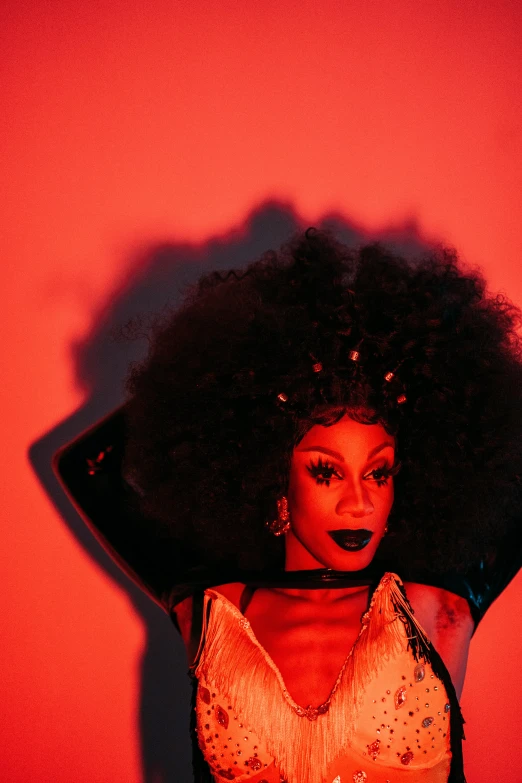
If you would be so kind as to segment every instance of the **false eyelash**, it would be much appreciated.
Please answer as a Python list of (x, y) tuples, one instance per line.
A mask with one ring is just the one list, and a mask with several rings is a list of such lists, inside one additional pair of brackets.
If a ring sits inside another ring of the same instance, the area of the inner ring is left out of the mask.
[[(311, 461), (307, 469), (310, 474), (316, 481), (318, 485), (326, 484), (327, 488), (330, 484), (331, 477), (342, 478), (336, 470), (333, 464), (326, 460), (325, 462), (320, 456), (317, 461), (318, 462)], [(325, 476), (324, 474), (328, 473), (331, 475)]]
[[(369, 475), (373, 475), (376, 483), (379, 487), (384, 485), (388, 482), (389, 478), (396, 476), (399, 471), (401, 467), (401, 463), (398, 461), (388, 468), (385, 466), (372, 470)], [(380, 477), (377, 478), (376, 474), (380, 474)]]
[(389, 475), (393, 477), (397, 475), (402, 467), (402, 463), (398, 460), (397, 459), (389, 469)]
[(377, 468), (371, 471), (368, 475), (373, 476), (373, 479), (378, 488), (387, 484), (391, 475), (390, 470), (384, 467), (382, 468)]

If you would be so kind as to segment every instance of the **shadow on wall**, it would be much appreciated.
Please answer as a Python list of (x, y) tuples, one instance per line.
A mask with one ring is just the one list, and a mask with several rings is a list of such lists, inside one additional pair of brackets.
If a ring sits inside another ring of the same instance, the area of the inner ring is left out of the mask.
[[(51, 469), (51, 460), (54, 453), (122, 402), (124, 380), (129, 363), (143, 358), (147, 347), (146, 339), (128, 341), (115, 339), (114, 335), (133, 317), (149, 315), (179, 304), (185, 288), (208, 271), (242, 267), (270, 248), (277, 248), (294, 233), (307, 227), (290, 206), (270, 201), (253, 210), (242, 226), (197, 246), (169, 243), (156, 245), (130, 259), (127, 275), (93, 319), (94, 327), (89, 335), (71, 347), (77, 384), (85, 390), (87, 399), (82, 407), (31, 445), (29, 455), (32, 467), (58, 512), (84, 549), (127, 594), (146, 630), (146, 644), (141, 663), (140, 710), (139, 714), (143, 776), (144, 783), (178, 783), (192, 780), (190, 743), (188, 733), (190, 690), (185, 652), (177, 633), (160, 608), (144, 595), (119, 569), (94, 538), (67, 500)], [(341, 216), (330, 215), (324, 217), (316, 226), (331, 229), (340, 240), (351, 246), (377, 239), (408, 257), (426, 250), (427, 243), (422, 240), (414, 223), (388, 229), (371, 236)]]

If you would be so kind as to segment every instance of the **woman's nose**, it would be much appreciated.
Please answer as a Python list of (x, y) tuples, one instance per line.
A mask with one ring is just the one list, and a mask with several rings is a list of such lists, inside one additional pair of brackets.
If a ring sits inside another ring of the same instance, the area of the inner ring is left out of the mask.
[(355, 518), (359, 518), (367, 516), (373, 513), (374, 507), (367, 492), (365, 487), (361, 485), (348, 486), (338, 502), (336, 510), (339, 515), (346, 514)]

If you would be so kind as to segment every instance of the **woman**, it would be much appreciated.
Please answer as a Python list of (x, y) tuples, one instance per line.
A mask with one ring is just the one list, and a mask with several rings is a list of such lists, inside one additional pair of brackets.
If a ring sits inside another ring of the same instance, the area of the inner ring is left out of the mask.
[(269, 253), (242, 273), (206, 276), (190, 293), (182, 308), (155, 326), (148, 358), (129, 373), (127, 405), (57, 454), (56, 469), (92, 529), (122, 566), (171, 616), (185, 640), (195, 683), (193, 721), (195, 774), (198, 780), (316, 783), (403, 781), (462, 781), (462, 720), (458, 706), (471, 634), (486, 609), (518, 570), (521, 552), (512, 544), (522, 504), (521, 394), (522, 366), (517, 330), (519, 311), (505, 299), (487, 297), (481, 276), (460, 270), (453, 254), (441, 251), (412, 264), (374, 245), (353, 252), (312, 228), (277, 253)]

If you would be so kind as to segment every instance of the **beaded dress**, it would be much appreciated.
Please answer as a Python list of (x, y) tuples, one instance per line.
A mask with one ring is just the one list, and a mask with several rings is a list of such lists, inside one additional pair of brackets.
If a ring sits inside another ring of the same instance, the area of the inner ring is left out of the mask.
[[(195, 705), (198, 743), (215, 781), (231, 780), (241, 783), (252, 780), (261, 783), (393, 783), (406, 780), (430, 783), (448, 783), (451, 764), (450, 721), (456, 699), (446, 670), (441, 678), (441, 662), (415, 619), (399, 576), (386, 572), (375, 589), (368, 611), (363, 615), (359, 636), (346, 658), (326, 703), (314, 708), (295, 704), (278, 669), (257, 639), (248, 621), (235, 605), (213, 588), (205, 590), (202, 642), (192, 670), (198, 682)], [(456, 725), (463, 726), (457, 705)]]

